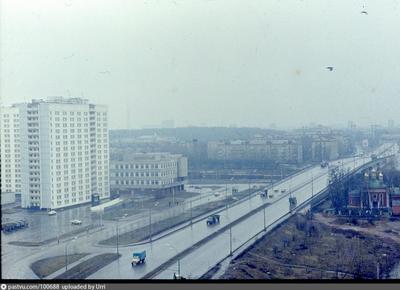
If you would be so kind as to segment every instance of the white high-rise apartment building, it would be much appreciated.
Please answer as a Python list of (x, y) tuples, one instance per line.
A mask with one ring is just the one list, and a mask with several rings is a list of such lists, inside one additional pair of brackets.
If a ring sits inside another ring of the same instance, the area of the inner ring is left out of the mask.
[(0, 160), (1, 167), (1, 185), (2, 203), (15, 202), (15, 194), (21, 192), (20, 160), (19, 127), (19, 115), (18, 108), (14, 106), (10, 107), (0, 107), (0, 151), (1, 161)]
[(23, 208), (55, 209), (90, 202), (92, 193), (98, 193), (102, 199), (109, 197), (109, 146), (107, 106), (90, 104), (87, 99), (54, 97), (46, 100), (32, 100), (32, 102), (14, 105), (19, 108), (20, 124), (21, 188), (21, 200)]

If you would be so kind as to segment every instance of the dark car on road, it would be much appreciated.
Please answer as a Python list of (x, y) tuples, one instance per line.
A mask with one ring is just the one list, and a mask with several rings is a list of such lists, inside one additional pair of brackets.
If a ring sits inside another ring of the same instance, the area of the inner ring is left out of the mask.
[(207, 225), (210, 226), (215, 224), (219, 224), (220, 222), (220, 215), (215, 214), (213, 215), (208, 217), (207, 220)]

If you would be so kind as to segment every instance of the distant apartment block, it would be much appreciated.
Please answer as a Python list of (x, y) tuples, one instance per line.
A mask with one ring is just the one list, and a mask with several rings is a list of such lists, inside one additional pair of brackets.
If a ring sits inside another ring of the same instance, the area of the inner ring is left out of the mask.
[(23, 208), (55, 209), (90, 202), (92, 193), (98, 193), (102, 199), (109, 197), (109, 147), (107, 106), (90, 104), (87, 99), (54, 97), (46, 100), (33, 100), (29, 103), (15, 104), (19, 111), (20, 140), (21, 194), (21, 202)]
[(311, 145), (312, 160), (315, 161), (329, 160), (333, 160), (339, 158), (339, 140), (336, 138), (324, 137), (320, 136), (322, 137), (315, 137)]
[(140, 153), (145, 152), (149, 153), (166, 152), (173, 154), (180, 154), (185, 156), (192, 161), (200, 160), (204, 160), (204, 158), (207, 154), (207, 143), (199, 142), (196, 138), (189, 141), (179, 140), (175, 137), (168, 137), (155, 135), (149, 135), (134, 137), (127, 136), (111, 137), (110, 142), (111, 159), (115, 159), (119, 156), (125, 155), (131, 153)]
[(259, 160), (257, 161), (266, 160), (293, 163), (302, 163), (302, 144), (289, 140), (269, 140), (255, 139), (253, 140), (247, 140), (219, 141), (212, 141), (208, 142), (208, 158), (211, 160)]
[(129, 190), (133, 189), (144, 190), (170, 191), (175, 190), (179, 191), (184, 190), (184, 185), (188, 175), (188, 163), (187, 158), (180, 154), (158, 153), (131, 153), (112, 161), (110, 166), (111, 182), (111, 188), (119, 190)]
[(0, 107), (0, 133), (1, 179), (1, 198), (2, 204), (11, 203), (15, 201), (15, 194), (20, 193), (21, 191), (20, 152), (20, 145), (19, 141), (20, 137), (19, 126), (19, 112), (17, 107), (13, 106), (9, 107)]

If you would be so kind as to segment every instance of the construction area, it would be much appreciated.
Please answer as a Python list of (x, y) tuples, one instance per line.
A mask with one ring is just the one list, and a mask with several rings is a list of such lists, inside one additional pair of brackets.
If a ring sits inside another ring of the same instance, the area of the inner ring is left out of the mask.
[(329, 202), (328, 201), (313, 213), (297, 214), (275, 229), (233, 260), (223, 275), (219, 277), (211, 277), (215, 279), (386, 279), (394, 266), (400, 262), (400, 220), (392, 218), (382, 219), (377, 221), (365, 220), (353, 220), (326, 215), (323, 211)]

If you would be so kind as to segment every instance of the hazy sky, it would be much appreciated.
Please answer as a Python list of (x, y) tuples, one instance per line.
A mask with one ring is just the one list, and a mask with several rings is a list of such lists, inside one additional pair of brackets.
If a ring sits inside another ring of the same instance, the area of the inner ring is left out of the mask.
[[(374, 122), (385, 124), (389, 118), (400, 124), (400, 0), (357, 1), (345, 0), (303, 0), (222, 1), (202, 0), (146, 1), (94, 0), (38, 1), (0, 0), (0, 94), (3, 104), (51, 96), (83, 96), (94, 102), (107, 104), (109, 108), (111, 128), (122, 128), (138, 128), (172, 118), (177, 126), (196, 125), (209, 125), (268, 126), (271, 122), (281, 126), (299, 126), (313, 122), (325, 124), (345, 124), (349, 120), (368, 125)], [(331, 73), (325, 66), (334, 66)]]

